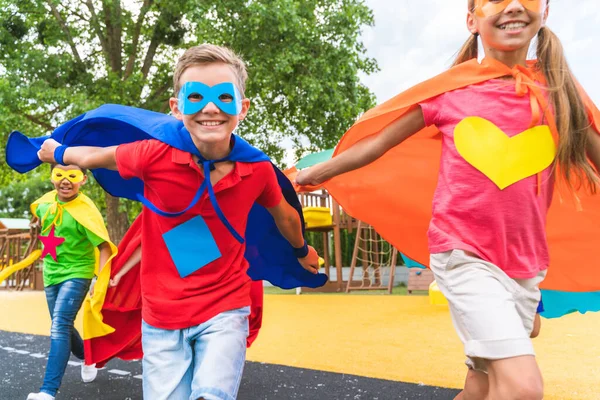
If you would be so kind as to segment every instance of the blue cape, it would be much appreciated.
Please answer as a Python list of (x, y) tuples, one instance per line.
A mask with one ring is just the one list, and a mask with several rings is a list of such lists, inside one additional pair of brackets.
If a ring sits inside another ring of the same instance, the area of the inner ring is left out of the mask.
[[(52, 138), (66, 146), (94, 146), (105, 147), (149, 139), (157, 139), (173, 147), (198, 155), (199, 154), (182, 122), (168, 115), (126, 106), (108, 104), (79, 116), (56, 128), (50, 136), (29, 138), (16, 131), (12, 132), (9, 136), (6, 148), (6, 160), (9, 166), (20, 173), (27, 172), (42, 164), (36, 155), (45, 139)], [(250, 213), (245, 235), (246, 245), (246, 257), (249, 263), (248, 275), (254, 280), (266, 280), (276, 286), (286, 289), (304, 286), (313, 288), (323, 286), (327, 280), (326, 274), (312, 274), (302, 268), (294, 254), (292, 246), (280, 233), (270, 213), (262, 206), (255, 204)], [(143, 182), (136, 178), (129, 180), (122, 179), (118, 172), (104, 169), (94, 169), (92, 173), (100, 185), (112, 196), (125, 198), (137, 201), (143, 193)], [(228, 159), (232, 161), (249, 162), (269, 161), (268, 157), (261, 151), (253, 147), (239, 137), (234, 136), (235, 143)], [(285, 199), (299, 213), (303, 227), (304, 223), (301, 205), (291, 183), (281, 171), (273, 165), (277, 178)]]

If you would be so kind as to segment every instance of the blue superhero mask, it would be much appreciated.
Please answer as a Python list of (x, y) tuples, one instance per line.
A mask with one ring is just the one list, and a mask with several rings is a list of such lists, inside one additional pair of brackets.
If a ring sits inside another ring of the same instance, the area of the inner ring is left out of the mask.
[(200, 111), (211, 102), (217, 106), (223, 112), (230, 115), (239, 115), (242, 109), (242, 97), (235, 84), (229, 82), (221, 83), (211, 87), (200, 82), (186, 82), (180, 90), (178, 97), (178, 106), (180, 111), (186, 115), (194, 114)]

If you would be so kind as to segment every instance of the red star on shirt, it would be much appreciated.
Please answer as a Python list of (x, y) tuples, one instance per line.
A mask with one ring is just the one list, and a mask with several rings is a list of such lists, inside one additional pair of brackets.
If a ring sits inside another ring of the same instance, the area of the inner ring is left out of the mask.
[(50, 254), (52, 258), (57, 261), (56, 248), (65, 241), (65, 238), (54, 236), (55, 231), (55, 227), (53, 224), (50, 231), (47, 236), (38, 236), (43, 245), (43, 250), (41, 256), (42, 260), (46, 255)]

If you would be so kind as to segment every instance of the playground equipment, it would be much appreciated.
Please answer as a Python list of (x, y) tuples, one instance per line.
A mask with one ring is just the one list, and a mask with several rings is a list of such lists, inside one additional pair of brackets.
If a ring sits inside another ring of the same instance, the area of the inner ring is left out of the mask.
[(4, 281), (3, 287), (7, 289), (22, 290), (26, 288), (35, 289), (43, 289), (43, 281), (42, 270), (35, 268), (41, 252), (38, 248), (38, 241), (39, 227), (35, 224), (30, 224), (29, 231), (21, 229), (0, 229), (0, 284)]
[(329, 207), (303, 207), (303, 213), (305, 221), (306, 229), (312, 229), (332, 226), (333, 224), (332, 216)]
[(410, 268), (408, 283), (408, 293), (411, 294), (415, 290), (428, 290), (430, 304), (435, 305), (446, 305), (448, 304), (447, 300), (440, 290), (431, 270), (429, 270), (423, 265), (413, 260), (402, 254), (401, 255), (406, 266)]
[[(344, 290), (345, 283), (342, 277), (342, 256), (341, 231), (346, 230), (351, 233), (357, 226), (358, 221), (346, 214), (325, 189), (314, 192), (299, 193), (298, 196), (303, 207), (303, 211), (307, 231), (321, 233), (323, 244), (323, 257), (324, 261), (323, 266), (327, 275), (331, 277), (330, 269), (334, 264), (336, 271), (336, 276), (335, 280), (330, 279), (323, 287), (315, 289), (303, 288), (304, 292), (340, 292)], [(330, 245), (330, 236), (333, 236), (333, 264), (332, 262), (329, 251)]]
[[(323, 232), (325, 274), (331, 277), (330, 271), (329, 248), (329, 233), (333, 231), (336, 279), (316, 291), (340, 291), (345, 283), (347, 293), (353, 290), (387, 290), (391, 295), (394, 282), (396, 263), (398, 251), (386, 241), (371, 227), (365, 223), (357, 220), (345, 213), (323, 187), (311, 192), (299, 192), (298, 196), (302, 205), (306, 231)], [(410, 294), (415, 290), (427, 291), (434, 280), (432, 272), (422, 265), (402, 255), (405, 265), (409, 268), (408, 293)], [(344, 228), (351, 234), (355, 228), (357, 232), (348, 281), (344, 282), (342, 276), (342, 250), (340, 238), (340, 233)], [(310, 154), (300, 159), (296, 165), (284, 172), (293, 183), (299, 170), (330, 159), (333, 154), (333, 148), (321, 152)], [(362, 276), (360, 280), (352, 281), (358, 263), (362, 269)], [(315, 291), (308, 289), (304, 291)]]
[(430, 284), (434, 282), (434, 278), (433, 274), (430, 270), (426, 269), (414, 268), (410, 268), (409, 271), (407, 290), (408, 290), (408, 294), (412, 294), (413, 291), (425, 291), (429, 290)]
[(401, 254), (402, 259), (405, 265), (405, 266), (409, 268), (408, 284), (407, 287), (408, 294), (412, 294), (413, 291), (425, 291), (429, 290), (430, 286), (434, 281), (434, 277), (432, 272), (425, 266), (415, 261), (403, 254)]
[[(373, 227), (359, 220), (357, 228), (357, 233), (350, 271), (350, 277), (347, 284), (346, 291), (348, 293), (353, 290), (387, 290), (391, 295), (394, 282), (396, 263), (398, 253), (396, 249), (379, 235)], [(358, 260), (360, 261), (362, 269), (362, 277), (358, 284), (352, 281)]]
[(299, 170), (310, 167), (316, 164), (329, 160), (333, 156), (334, 148), (307, 155), (302, 158), (295, 164), (295, 169)]
[(448, 305), (448, 301), (447, 300), (440, 290), (438, 286), (436, 281), (435, 280), (430, 284), (429, 289), (429, 300), (431, 305)]
[[(394, 282), (398, 251), (378, 234), (371, 226), (344, 213), (340, 206), (329, 195), (326, 190), (320, 188), (320, 192), (306, 192), (298, 194), (303, 209), (306, 231), (323, 232), (324, 263), (325, 273), (331, 277), (330, 271), (331, 263), (329, 252), (329, 234), (333, 231), (334, 249), (334, 259), (336, 270), (336, 279), (328, 282), (324, 287), (317, 289), (302, 289), (307, 292), (311, 291), (340, 292), (344, 286), (346, 293), (356, 290), (385, 290), (391, 295)], [(431, 304), (447, 304), (446, 300), (435, 283), (433, 273), (423, 265), (401, 254), (404, 263), (409, 269), (408, 284), (407, 288), (410, 295), (415, 291), (429, 291)], [(342, 248), (340, 239), (341, 229), (345, 229), (350, 233), (356, 230), (356, 238), (352, 258), (349, 277), (345, 282), (342, 278)], [(362, 269), (361, 280), (353, 280), (357, 266)]]

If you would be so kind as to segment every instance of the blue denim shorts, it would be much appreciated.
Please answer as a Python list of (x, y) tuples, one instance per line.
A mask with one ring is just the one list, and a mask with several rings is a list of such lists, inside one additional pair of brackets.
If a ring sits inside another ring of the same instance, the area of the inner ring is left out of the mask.
[(248, 335), (248, 317), (250, 313), (250, 306), (224, 312), (199, 325), (179, 330), (168, 330), (156, 328), (142, 321), (143, 369), (143, 398), (157, 400), (178, 399), (235, 400), (240, 385), (246, 354), (246, 339)]

